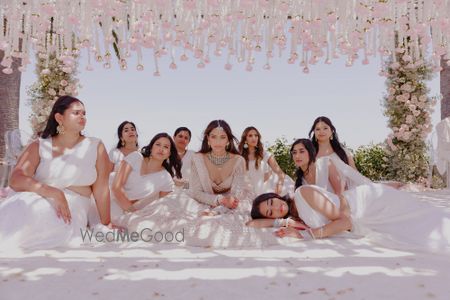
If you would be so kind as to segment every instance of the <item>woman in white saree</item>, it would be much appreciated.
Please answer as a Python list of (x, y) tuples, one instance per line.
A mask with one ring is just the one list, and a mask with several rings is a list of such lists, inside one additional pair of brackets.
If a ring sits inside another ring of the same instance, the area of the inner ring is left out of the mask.
[(137, 212), (126, 214), (122, 225), (127, 227), (129, 231), (141, 232), (146, 229), (163, 232), (184, 232), (183, 244), (192, 246), (215, 247), (259, 247), (274, 244), (278, 244), (282, 241), (276, 238), (271, 231), (262, 231), (244, 226), (250, 217), (251, 204), (254, 197), (253, 190), (246, 175), (244, 159), (238, 155), (235, 145), (235, 139), (228, 124), (222, 120), (213, 120), (205, 130), (201, 150), (193, 156), (192, 161), (191, 177), (189, 183), (189, 190), (179, 190), (154, 202)]
[(166, 133), (159, 133), (153, 137), (149, 144), (142, 148), (141, 152), (136, 151), (127, 155), (121, 163), (112, 185), (111, 217), (114, 223), (122, 223), (119, 219), (123, 216), (124, 212), (132, 212), (141, 209), (157, 199), (165, 196), (174, 190), (174, 182), (172, 178), (175, 175), (181, 177), (181, 163), (174, 143), (170, 136)]
[[(299, 216), (311, 229), (312, 236), (316, 238), (324, 238), (350, 231), (354, 234), (382, 246), (407, 250), (431, 252), (450, 255), (450, 212), (420, 201), (411, 194), (397, 190), (386, 185), (373, 183), (339, 159), (331, 157), (329, 161), (345, 181), (350, 181), (355, 188), (344, 191), (338, 188), (337, 195), (323, 187), (312, 185), (303, 185), (295, 191), (295, 206)], [(293, 157), (297, 164), (303, 171), (307, 171), (315, 154), (312, 144), (309, 140), (304, 139), (295, 141), (290, 151), (296, 149)], [(278, 200), (268, 200), (264, 202), (255, 201), (252, 211), (253, 218), (285, 218), (288, 213), (278, 214), (274, 213), (279, 205)], [(315, 169), (316, 175), (320, 182), (326, 182), (330, 179), (329, 168)], [(293, 236), (301, 238), (302, 234), (291, 227), (278, 230), (278, 236)]]
[(99, 139), (82, 136), (81, 131), (85, 128), (86, 120), (84, 106), (80, 100), (69, 96), (63, 96), (56, 101), (53, 107), (41, 139), (30, 144), (21, 156), (11, 176), (10, 186), (16, 192), (0, 204), (0, 250), (23, 248), (50, 248), (69, 245), (79, 245), (81, 241), (81, 232), (87, 227), (87, 217), (92, 193), (96, 201), (101, 223), (105, 225), (110, 224), (108, 178), (109, 170), (109, 162), (106, 149)]

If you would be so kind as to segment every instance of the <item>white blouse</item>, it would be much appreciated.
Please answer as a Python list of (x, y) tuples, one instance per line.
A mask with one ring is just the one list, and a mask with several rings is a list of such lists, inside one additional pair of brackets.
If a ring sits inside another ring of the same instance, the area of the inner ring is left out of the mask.
[[(141, 171), (142, 163), (144, 158), (141, 153), (136, 151), (129, 154), (124, 158), (124, 162), (130, 165), (132, 169), (124, 186), (124, 192), (128, 199), (134, 202), (133, 206), (137, 209), (141, 209), (150, 203), (159, 198), (159, 192), (170, 192), (174, 191), (174, 182), (170, 174), (164, 169), (160, 171), (152, 173), (141, 175)], [(121, 215), (121, 211), (113, 192), (112, 197), (115, 203), (111, 205), (112, 209), (111, 213), (113, 218)]]

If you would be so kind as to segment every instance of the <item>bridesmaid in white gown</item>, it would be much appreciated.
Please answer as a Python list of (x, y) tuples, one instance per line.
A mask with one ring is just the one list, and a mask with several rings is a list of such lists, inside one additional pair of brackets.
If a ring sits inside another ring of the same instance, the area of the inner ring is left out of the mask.
[(182, 178), (174, 177), (175, 185), (187, 189), (189, 188), (189, 179), (191, 175), (191, 171), (192, 157), (195, 152), (187, 149), (191, 139), (191, 131), (186, 127), (180, 127), (175, 130), (173, 138), (178, 154), (182, 161), (182, 165), (181, 172)]
[(265, 151), (261, 141), (261, 136), (259, 132), (255, 127), (251, 126), (246, 128), (242, 133), (241, 140), (238, 147), (239, 151), (246, 161), (246, 171), (247, 171), (256, 195), (269, 192), (274, 192), (283, 195), (289, 194), (293, 195), (294, 189), (294, 181), (282, 171), (273, 155), (267, 151)]
[(129, 231), (141, 232), (148, 228), (165, 233), (184, 232), (183, 244), (192, 246), (237, 248), (244, 247), (259, 247), (283, 243), (282, 240), (276, 238), (271, 231), (258, 230), (244, 226), (250, 217), (251, 203), (255, 196), (245, 171), (245, 160), (238, 154), (235, 144), (235, 139), (228, 124), (222, 120), (213, 120), (207, 127), (204, 133), (201, 150), (193, 156), (189, 190), (177, 190), (167, 196), (153, 202), (141, 210), (125, 215), (121, 224), (126, 225)]
[[(355, 163), (350, 151), (343, 147), (339, 140), (336, 128), (332, 123), (330, 119), (324, 116), (319, 116), (314, 122), (310, 130), (309, 136), (315, 148), (317, 154), (316, 159), (319, 163), (322, 158), (330, 158), (339, 159), (357, 171)], [(382, 183), (397, 189), (402, 188), (405, 184), (395, 181), (383, 181)], [(347, 188), (351, 188), (355, 186), (349, 185), (349, 182), (346, 182)]]
[(87, 217), (91, 200), (90, 195), (94, 196), (101, 222), (106, 225), (110, 223), (110, 210), (108, 182), (109, 166), (108, 156), (105, 148), (99, 139), (86, 137), (81, 134), (86, 124), (85, 108), (81, 100), (68, 96), (63, 96), (56, 101), (52, 109), (45, 129), (42, 134), (40, 139), (32, 143), (25, 149), (12, 173), (10, 184), (11, 188), (16, 192), (0, 204), (0, 249), (35, 248), (51, 248), (60, 246), (81, 244), (81, 231), (87, 227)]
[[(331, 157), (329, 160), (345, 180), (349, 180), (356, 187), (338, 194), (332, 193), (321, 187), (313, 185), (304, 185), (297, 189), (295, 195), (295, 207), (299, 217), (311, 228), (310, 232), (314, 238), (323, 238), (349, 231), (382, 246), (407, 250), (431, 252), (450, 255), (450, 213), (419, 200), (409, 193), (396, 190), (388, 186), (371, 182), (339, 159)], [(262, 197), (254, 202), (252, 213), (252, 218), (285, 218), (289, 212), (280, 206), (286, 207), (277, 197), (266, 199)], [(315, 154), (310, 151), (313, 145), (302, 142), (304, 147), (292, 155), (304, 173), (308, 168), (310, 159)], [(291, 236), (302, 238), (302, 234), (291, 226), (277, 230), (277, 236)], [(317, 176), (322, 182), (329, 178), (328, 168), (316, 169)], [(272, 226), (274, 222), (270, 219), (265, 225)], [(278, 224), (289, 225), (289, 222), (276, 222)]]
[(121, 163), (112, 185), (113, 200), (111, 206), (111, 211), (112, 219), (116, 222), (121, 224), (120, 217), (127, 212), (132, 212), (141, 209), (157, 199), (165, 196), (174, 190), (174, 183), (172, 178), (174, 175), (181, 177), (181, 163), (174, 143), (170, 136), (166, 133), (159, 133), (153, 137), (149, 144), (142, 148), (141, 152), (133, 152), (126, 156)]
[(117, 130), (117, 135), (119, 140), (116, 146), (110, 150), (109, 154), (109, 158), (112, 163), (112, 175), (114, 176), (118, 169), (122, 160), (129, 154), (138, 150), (138, 136), (136, 127), (134, 123), (130, 121), (123, 121), (119, 126)]

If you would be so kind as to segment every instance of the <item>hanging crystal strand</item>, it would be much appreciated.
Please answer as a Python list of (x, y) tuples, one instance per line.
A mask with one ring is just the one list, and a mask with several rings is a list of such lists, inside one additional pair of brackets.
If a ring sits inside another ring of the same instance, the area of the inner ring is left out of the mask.
[(157, 55), (155, 50), (154, 52), (154, 56), (153, 54), (154, 58), (155, 70), (156, 71), (152, 74), (157, 77), (158, 76), (160, 76), (158, 61)]
[[(96, 56), (96, 60), (97, 62), (101, 62), (103, 61), (103, 57), (101, 54), (100, 44), (99, 40), (99, 36), (98, 32), (99, 28), (98, 27), (96, 23), (93, 29), (94, 31), (95, 46)], [(95, 20), (94, 22), (96, 22)]]
[(87, 65), (85, 69), (88, 71), (93, 71), (93, 68), (91, 62), (91, 52), (89, 48), (89, 47), (86, 48), (87, 58)]
[[(377, 32), (380, 36), (380, 31), (379, 27), (380, 25), (376, 26), (373, 26), (372, 32), (373, 30), (372, 37), (372, 46), (373, 56), (376, 57), (377, 57)], [(381, 39), (381, 36), (380, 37)]]

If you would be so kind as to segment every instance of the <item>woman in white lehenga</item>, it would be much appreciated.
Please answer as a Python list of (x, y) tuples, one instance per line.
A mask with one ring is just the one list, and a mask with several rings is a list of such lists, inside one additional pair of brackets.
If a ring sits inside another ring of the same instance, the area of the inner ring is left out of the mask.
[(121, 163), (112, 185), (111, 217), (114, 223), (121, 223), (120, 219), (125, 212), (132, 212), (141, 209), (157, 199), (165, 196), (174, 190), (174, 183), (172, 177), (175, 175), (181, 177), (181, 162), (177, 153), (174, 143), (171, 138), (167, 133), (159, 133), (153, 137), (149, 144), (142, 148), (141, 152), (136, 151), (127, 155)]
[(87, 218), (92, 192), (96, 201), (101, 221), (104, 225), (110, 224), (108, 179), (109, 169), (109, 163), (106, 149), (99, 139), (86, 137), (81, 134), (86, 124), (85, 110), (81, 100), (68, 96), (63, 96), (56, 101), (53, 107), (41, 139), (30, 144), (21, 156), (11, 176), (10, 186), (16, 192), (0, 204), (0, 250), (23, 248), (51, 248), (59, 246), (76, 245), (81, 243), (81, 232), (87, 227)]
[(183, 244), (192, 246), (215, 247), (259, 247), (267, 245), (283, 243), (274, 236), (271, 231), (259, 231), (245, 226), (245, 222), (249, 221), (251, 205), (254, 195), (245, 171), (245, 160), (237, 154), (234, 137), (228, 124), (222, 120), (215, 120), (210, 123), (205, 131), (201, 150), (193, 156), (189, 190), (179, 190), (150, 204), (141, 210), (124, 216), (122, 225), (126, 226), (129, 231), (142, 232), (147, 229), (163, 232), (183, 232)]
[(254, 127), (250, 126), (243, 131), (239, 145), (239, 151), (246, 161), (246, 169), (256, 195), (269, 192), (274, 192), (278, 194), (284, 195), (288, 194), (293, 195), (294, 189), (294, 181), (281, 170), (274, 156), (267, 151), (265, 151), (261, 141), (261, 136), (258, 130)]
[[(323, 238), (349, 231), (382, 246), (407, 250), (431, 252), (450, 255), (450, 213), (426, 203), (422, 202), (409, 193), (396, 190), (388, 186), (371, 182), (339, 159), (331, 157), (329, 161), (339, 172), (339, 176), (343, 176), (345, 180), (351, 181), (355, 188), (345, 191), (337, 195), (321, 187), (313, 185), (304, 185), (295, 191), (295, 207), (300, 218), (311, 228), (310, 232), (314, 238)], [(252, 218), (285, 218), (288, 212), (279, 207), (285, 205), (276, 197), (268, 199), (260, 198), (264, 201), (255, 201), (252, 210)], [(310, 143), (307, 139), (302, 150), (293, 153), (294, 159), (299, 162), (299, 166), (305, 172), (310, 164), (310, 158), (315, 156)], [(277, 236), (293, 236), (301, 238), (303, 234), (291, 227), (278, 229)], [(317, 175), (322, 183), (330, 178), (329, 168), (316, 169)], [(273, 221), (269, 220), (266, 225), (269, 226), (273, 225)], [(285, 225), (286, 222), (276, 222)]]

